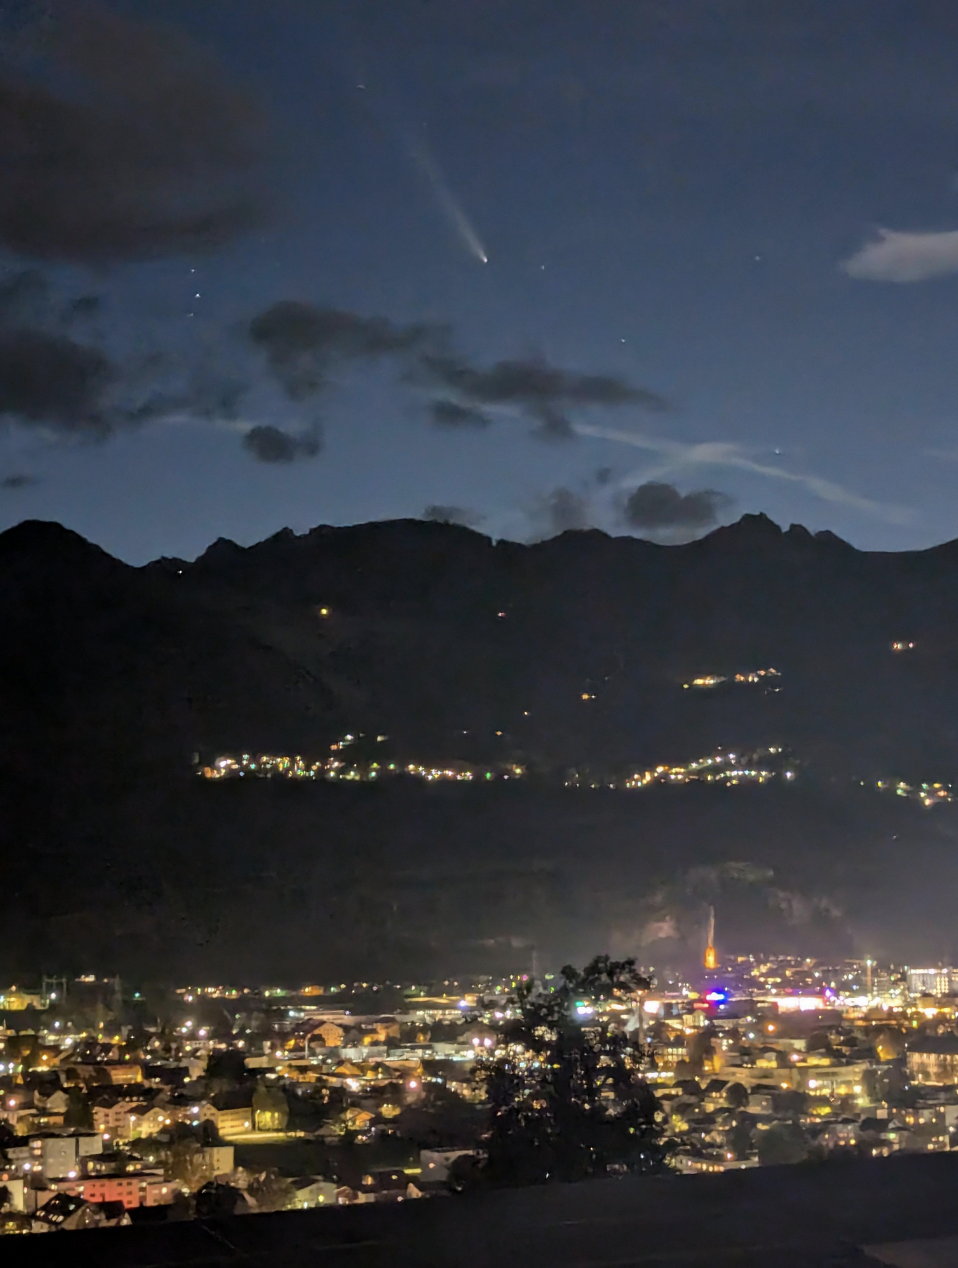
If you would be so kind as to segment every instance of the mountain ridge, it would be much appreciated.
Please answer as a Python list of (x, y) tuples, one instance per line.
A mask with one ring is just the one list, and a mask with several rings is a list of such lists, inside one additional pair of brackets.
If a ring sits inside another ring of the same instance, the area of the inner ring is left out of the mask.
[[(0, 653), (0, 824), (25, 864), (0, 910), (21, 932), (4, 954), (41, 942), (51, 970), (66, 960), (204, 963), (226, 977), (231, 964), (294, 965), (306, 938), (312, 966), (380, 963), (450, 971), (531, 941), (566, 956), (604, 947), (641, 951), (646, 926), (679, 928), (676, 956), (691, 944), (704, 893), (691, 876), (744, 858), (776, 875), (758, 897), (717, 882), (723, 919), (739, 938), (822, 939), (832, 947), (902, 947), (917, 936), (901, 903), (926, 870), (937, 877), (935, 903), (958, 889), (958, 812), (946, 804), (929, 811), (875, 791), (875, 780), (958, 781), (958, 543), (898, 554), (859, 551), (839, 539), (750, 515), (695, 542), (674, 547), (586, 530), (531, 545), (499, 541), (459, 526), (407, 520), (279, 533), (247, 548), (221, 540), (192, 562), (164, 559), (133, 568), (59, 525), (28, 521), (0, 535), (0, 570), (6, 633)], [(399, 764), (512, 763), (527, 771), (523, 785), (410, 790), (403, 781), (351, 788), (198, 780), (196, 769), (224, 752), (323, 755), (346, 734), (387, 735)], [(796, 788), (694, 788), (592, 793), (636, 770), (772, 745), (794, 754)], [(489, 867), (489, 885), (453, 880)], [(241, 910), (254, 934), (246, 941), (232, 914)], [(789, 924), (796, 909), (809, 913), (807, 926)]]

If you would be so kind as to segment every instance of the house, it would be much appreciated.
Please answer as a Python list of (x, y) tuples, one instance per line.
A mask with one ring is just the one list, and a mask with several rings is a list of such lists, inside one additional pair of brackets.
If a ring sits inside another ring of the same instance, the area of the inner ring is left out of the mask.
[(372, 1197), (377, 1201), (402, 1201), (408, 1198), (417, 1198), (422, 1196), (421, 1191), (412, 1184), (402, 1169), (377, 1169), (363, 1175), (360, 1189), (361, 1193)]
[(98, 1204), (102, 1218), (100, 1227), (113, 1227), (130, 1226), (132, 1221), (124, 1205), (118, 1202), (104, 1202)]
[(327, 1020), (310, 1032), (305, 1038), (305, 1046), (307, 1053), (310, 1046), (323, 1046), (329, 1048), (338, 1048), (342, 1045), (345, 1033), (344, 1028), (331, 1021)]
[(713, 1078), (708, 1081), (704, 1089), (703, 1107), (707, 1110), (713, 1112), (726, 1106), (725, 1090), (729, 1085), (729, 1080), (722, 1078)]
[[(66, 1231), (103, 1227), (110, 1218), (101, 1208), (77, 1195), (66, 1193), (57, 1193), (48, 1199), (36, 1214), (33, 1220), (33, 1232)], [(125, 1222), (130, 1223), (128, 1215)]]
[(369, 1128), (376, 1116), (373, 1112), (352, 1105), (344, 1111), (341, 1118), (344, 1131), (363, 1131)]
[(212, 1113), (207, 1115), (214, 1123), (220, 1135), (226, 1137), (243, 1133), (252, 1130), (253, 1114), (251, 1107), (217, 1109), (212, 1106)]
[(293, 1205), (305, 1209), (324, 1205), (328, 1206), (337, 1205), (337, 1198), (338, 1186), (332, 1182), (317, 1176), (306, 1176), (291, 1181), (294, 1194)]
[[(56, 1178), (78, 1174), (78, 1146), (77, 1137), (68, 1136), (46, 1136), (39, 1138), (40, 1166), (45, 1177)], [(35, 1150), (37, 1142), (31, 1142)]]
[(940, 1035), (927, 1035), (914, 1040), (907, 1045), (906, 1058), (907, 1072), (912, 1081), (925, 1084), (955, 1084), (958, 1080), (958, 1035), (947, 1033)]
[(211, 1100), (203, 1099), (198, 1100), (183, 1094), (173, 1094), (166, 1103), (167, 1111), (174, 1122), (186, 1123), (195, 1126), (205, 1121), (211, 1121), (215, 1119), (217, 1111)]
[(682, 1174), (720, 1173), (755, 1168), (758, 1164), (756, 1160), (736, 1160), (729, 1158), (727, 1152), (716, 1150), (694, 1153), (690, 1151), (678, 1150), (671, 1160), (671, 1165)]
[(222, 1146), (206, 1146), (202, 1150), (203, 1161), (214, 1177), (228, 1175), (234, 1170), (234, 1148), (231, 1144)]
[[(817, 1132), (816, 1138), (819, 1143), (829, 1149), (856, 1145), (862, 1133), (862, 1123), (855, 1118), (845, 1116), (831, 1119), (820, 1127)], [(887, 1128), (887, 1119), (885, 1124)]]
[(871, 1148), (873, 1155), (887, 1155), (898, 1150), (910, 1141), (910, 1133), (904, 1130), (897, 1118), (863, 1117), (858, 1124), (858, 1138), (861, 1143)]
[(97, 1204), (118, 1202), (128, 1209), (144, 1206), (149, 1207), (171, 1204), (180, 1188), (178, 1184), (152, 1172), (143, 1172), (89, 1177), (85, 1177), (69, 1184), (59, 1184), (59, 1189), (76, 1195)]
[(190, 1076), (190, 1072), (184, 1064), (164, 1063), (152, 1063), (144, 1067), (144, 1079), (154, 1085), (159, 1085), (171, 1089), (180, 1089)]
[(61, 1087), (57, 1086), (56, 1088), (45, 1091), (38, 1087), (34, 1091), (34, 1102), (38, 1110), (42, 1110), (45, 1115), (64, 1114), (70, 1103), (68, 1095)]
[(771, 1090), (765, 1091), (752, 1090), (749, 1095), (748, 1104), (749, 1111), (755, 1114), (766, 1115), (773, 1113), (773, 1094)]
[(481, 1156), (478, 1150), (468, 1148), (442, 1148), (438, 1149), (420, 1149), (420, 1162), (422, 1181), (427, 1182), (448, 1182), (451, 1177), (453, 1165), (458, 1158), (465, 1157), (477, 1158)]
[(164, 1105), (155, 1105), (151, 1108), (139, 1104), (125, 1116), (123, 1125), (120, 1130), (121, 1138), (130, 1140), (149, 1137), (157, 1134), (172, 1123), (172, 1116)]
[(118, 1085), (143, 1082), (142, 1066), (135, 1063), (123, 1062), (80, 1062), (72, 1061), (64, 1069), (64, 1082), (78, 1084), (85, 1086)]
[(145, 1108), (141, 1101), (125, 1099), (115, 1100), (109, 1096), (104, 1096), (97, 1099), (92, 1106), (92, 1118), (94, 1130), (102, 1135), (113, 1136), (122, 1135), (129, 1125), (129, 1115)]

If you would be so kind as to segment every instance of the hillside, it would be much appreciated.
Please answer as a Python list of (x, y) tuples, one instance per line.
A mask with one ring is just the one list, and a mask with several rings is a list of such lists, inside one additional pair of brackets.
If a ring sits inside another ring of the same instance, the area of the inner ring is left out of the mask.
[[(449, 971), (520, 958), (533, 940), (547, 953), (578, 954), (607, 945), (675, 959), (693, 954), (702, 905), (721, 893), (726, 937), (743, 946), (815, 943), (896, 955), (949, 955), (927, 916), (951, 897), (956, 807), (924, 807), (874, 790), (875, 780), (951, 781), (958, 770), (958, 543), (904, 554), (865, 554), (834, 537), (752, 516), (678, 548), (578, 531), (532, 546), (491, 540), (461, 527), (407, 520), (277, 535), (248, 549), (220, 540), (192, 563), (171, 559), (132, 569), (57, 524), (26, 522), (0, 536), (3, 819), (14, 869), (3, 894), (8, 969), (67, 966), (204, 968), (230, 976)], [(222, 754), (298, 754), (321, 761), (344, 735), (384, 736), (396, 763), (520, 765), (521, 784), (432, 788), (406, 778), (350, 788), (241, 779), (210, 785), (196, 771)], [(781, 747), (798, 778), (749, 788), (691, 786), (623, 792), (565, 785), (618, 782), (634, 770), (762, 746)]]

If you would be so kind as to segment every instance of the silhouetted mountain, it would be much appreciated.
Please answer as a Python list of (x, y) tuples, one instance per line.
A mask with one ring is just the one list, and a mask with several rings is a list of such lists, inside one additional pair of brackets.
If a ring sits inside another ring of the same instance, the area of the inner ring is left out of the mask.
[[(671, 547), (584, 530), (529, 546), (491, 540), (462, 526), (411, 520), (279, 534), (246, 549), (221, 538), (193, 563), (167, 559), (133, 569), (55, 523), (26, 522), (0, 536), (4, 629), (0, 659), (4, 815), (16, 864), (1, 901), (9, 910), (6, 959), (30, 968), (42, 946), (45, 965), (163, 961), (171, 973), (198, 960), (225, 976), (359, 970), (467, 966), (534, 940), (554, 950), (649, 949), (648, 927), (673, 919), (676, 934), (655, 956), (693, 946), (701, 903), (728, 887), (726, 937), (801, 942), (893, 952), (930, 938), (918, 895), (933, 875), (937, 897), (953, 879), (953, 807), (922, 808), (860, 787), (884, 778), (948, 782), (958, 770), (958, 543), (902, 554), (861, 553), (835, 536), (748, 515), (694, 543)], [(518, 762), (529, 771), (524, 787), (299, 787), (197, 779), (195, 767), (224, 752), (286, 753), (321, 759), (344, 732), (387, 735), (399, 762)], [(794, 787), (649, 789), (632, 793), (563, 788), (571, 770), (586, 784), (727, 749), (785, 746), (800, 773)], [(744, 884), (720, 871), (731, 860), (775, 873)], [(709, 687), (683, 686), (707, 675), (726, 680)]]

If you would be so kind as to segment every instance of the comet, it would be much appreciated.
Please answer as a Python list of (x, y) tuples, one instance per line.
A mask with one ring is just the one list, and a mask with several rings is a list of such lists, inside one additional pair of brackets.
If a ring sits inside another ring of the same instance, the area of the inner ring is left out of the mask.
[(428, 182), (442, 211), (471, 255), (484, 265), (489, 263), (488, 255), (479, 237), (460, 203), (449, 186), (436, 161), (423, 142), (419, 139), (411, 138), (408, 145), (410, 155)]

